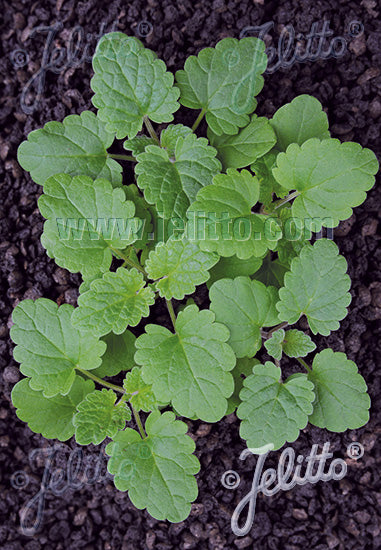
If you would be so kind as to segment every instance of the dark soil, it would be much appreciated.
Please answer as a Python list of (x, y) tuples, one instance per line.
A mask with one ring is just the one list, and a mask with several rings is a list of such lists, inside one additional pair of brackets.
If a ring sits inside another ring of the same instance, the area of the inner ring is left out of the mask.
[[(376, 549), (381, 547), (380, 503), (380, 379), (381, 260), (380, 237), (381, 197), (377, 186), (369, 193), (367, 201), (335, 232), (335, 239), (348, 262), (353, 298), (349, 314), (338, 331), (317, 341), (320, 349), (329, 346), (347, 353), (358, 365), (369, 386), (372, 401), (371, 420), (365, 428), (336, 435), (309, 426), (291, 447), (306, 457), (312, 445), (329, 441), (336, 456), (346, 458), (349, 471), (343, 480), (298, 487), (270, 498), (259, 496), (255, 524), (248, 536), (238, 540), (231, 531), (230, 519), (237, 502), (250, 490), (254, 460), (242, 462), (238, 458), (245, 445), (238, 435), (238, 423), (234, 414), (214, 426), (188, 421), (202, 467), (198, 479), (200, 492), (189, 519), (178, 525), (155, 521), (145, 512), (134, 509), (126, 495), (117, 491), (109, 478), (79, 490), (69, 489), (58, 497), (48, 491), (41, 529), (31, 537), (20, 532), (20, 509), (39, 490), (45, 465), (41, 455), (34, 461), (30, 452), (41, 447), (51, 448), (54, 443), (32, 433), (16, 416), (10, 402), (10, 391), (19, 378), (8, 333), (12, 308), (23, 298), (45, 297), (75, 305), (80, 278), (54, 266), (39, 243), (43, 220), (37, 211), (37, 199), (41, 190), (16, 163), (16, 148), (29, 132), (50, 120), (62, 120), (65, 116), (91, 107), (89, 82), (92, 67), (87, 63), (48, 73), (40, 104), (32, 114), (19, 106), (22, 89), (40, 65), (46, 36), (39, 32), (31, 36), (32, 28), (63, 22), (52, 45), (63, 50), (75, 25), (80, 25), (89, 41), (89, 55), (103, 22), (105, 32), (114, 28), (133, 35), (149, 34), (141, 39), (164, 59), (171, 71), (182, 67), (186, 57), (226, 36), (239, 37), (242, 28), (274, 21), (268, 39), (274, 46), (284, 25), (293, 24), (296, 34), (308, 32), (313, 22), (329, 21), (335, 36), (346, 37), (349, 48), (343, 57), (295, 65), (266, 76), (265, 86), (259, 97), (258, 113), (271, 116), (278, 107), (303, 92), (316, 96), (327, 110), (334, 138), (357, 141), (380, 155), (381, 99), (381, 9), (377, 0), (292, 0), (279, 2), (259, 0), (219, 0), (201, 2), (160, 0), (108, 1), (45, 0), (36, 2), (26, 0), (0, 1), (3, 23), (1, 28), (0, 169), (0, 268), (0, 335), (1, 395), (0, 418), (0, 546), (3, 550), (76, 549), (222, 549), (247, 548), (292, 550), (297, 549)], [(241, 485), (234, 491), (226, 490), (219, 481), (224, 471), (231, 468), (241, 473)], [(366, 454), (357, 462), (347, 458), (346, 447), (352, 441), (362, 442)], [(77, 447), (73, 441), (61, 446), (67, 450), (55, 459), (55, 467), (67, 465), (68, 449)], [(349, 23), (356, 20), (364, 26), (364, 32), (355, 38), (348, 33)], [(84, 448), (85, 460), (98, 458), (98, 448)], [(160, 303), (151, 318), (164, 323)], [(267, 464), (275, 467), (280, 453), (271, 453)], [(191, 123), (196, 116), (193, 111), (185, 121)], [(183, 110), (176, 117), (184, 122)]]

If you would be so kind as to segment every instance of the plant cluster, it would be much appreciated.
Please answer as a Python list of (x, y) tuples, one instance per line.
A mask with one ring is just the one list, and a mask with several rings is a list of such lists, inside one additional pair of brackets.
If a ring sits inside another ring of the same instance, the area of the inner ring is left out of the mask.
[[(295, 328), (288, 329), (304, 315), (313, 334), (327, 335), (338, 329), (351, 301), (347, 263), (332, 240), (312, 237), (324, 228), (332, 228), (349, 217), (373, 185), (378, 166), (374, 153), (353, 142), (342, 143), (330, 137), (327, 117), (318, 100), (305, 94), (280, 108), (270, 120), (253, 114), (267, 62), (264, 43), (257, 38), (225, 39), (189, 58), (174, 79), (163, 62), (136, 38), (112, 32), (100, 40), (93, 60), (92, 101), (98, 112), (85, 111), (31, 132), (18, 149), (19, 163), (44, 190), (37, 204), (45, 222), (41, 241), (48, 254), (60, 266), (83, 277), (77, 308), (46, 299), (22, 300), (14, 310), (11, 336), (15, 344), (14, 356), (25, 378), (15, 385), (11, 396), (18, 415), (34, 432), (64, 441), (74, 436), (80, 445), (101, 444), (107, 437), (108, 468), (118, 489), (127, 491), (136, 508), (145, 509), (155, 518), (178, 522), (186, 518), (197, 495), (196, 475), (200, 466), (185, 424), (175, 416), (215, 423), (235, 410), (240, 420), (240, 436), (259, 453), (295, 440), (308, 423), (337, 432), (357, 428), (368, 422), (370, 402), (365, 381), (347, 355), (324, 348), (307, 363), (305, 357), (317, 348), (309, 335)], [(173, 329), (150, 323), (137, 338), (130, 329), (147, 317), (156, 299), (165, 299)], [(192, 128), (179, 124), (168, 124), (158, 136), (152, 124), (170, 123), (180, 105), (200, 111)], [(189, 296), (204, 282), (209, 287), (210, 309), (200, 309)], [(297, 361), (305, 370), (282, 380), (281, 358), (283, 354)], [(137, 183), (123, 181), (121, 161), (132, 161)], [(127, 154), (108, 153), (116, 138), (122, 141)], [(207, 139), (194, 133), (204, 116), (207, 124)], [(262, 363), (255, 357), (263, 345), (271, 360)], [(171, 299), (184, 300), (176, 314)], [(121, 386), (109, 379), (124, 373)], [(140, 412), (149, 413), (144, 423)]]

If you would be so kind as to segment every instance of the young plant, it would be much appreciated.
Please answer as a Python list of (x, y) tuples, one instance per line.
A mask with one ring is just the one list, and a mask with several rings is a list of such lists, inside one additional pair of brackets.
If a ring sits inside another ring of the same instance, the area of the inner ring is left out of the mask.
[[(305, 357), (317, 349), (310, 336), (291, 326), (305, 315), (311, 333), (328, 336), (345, 316), (351, 300), (347, 263), (332, 240), (311, 238), (323, 228), (333, 228), (352, 214), (352, 208), (361, 204), (374, 183), (378, 165), (374, 153), (353, 142), (342, 143), (330, 137), (327, 117), (318, 100), (303, 94), (278, 110), (271, 120), (253, 114), (267, 61), (264, 42), (255, 38), (227, 38), (189, 58), (174, 80), (162, 61), (135, 38), (112, 32), (100, 40), (93, 60), (94, 76), (91, 81), (97, 114), (86, 111), (32, 132), (19, 148), (19, 162), (44, 189), (37, 205), (46, 220), (41, 240), (48, 254), (60, 266), (83, 276), (77, 308), (43, 299), (21, 301), (14, 310), (11, 336), (15, 344), (14, 356), (25, 378), (15, 385), (11, 396), (18, 415), (34, 432), (64, 441), (74, 436), (80, 445), (99, 444), (107, 438), (108, 468), (118, 489), (128, 492), (133, 504), (158, 519), (179, 522), (186, 518), (197, 495), (196, 475), (200, 466), (185, 424), (175, 416), (215, 423), (235, 410), (241, 422), (240, 433), (251, 449), (277, 449), (295, 440), (307, 423), (336, 432), (358, 428), (368, 422), (370, 402), (365, 381), (346, 354), (323, 348), (307, 363)], [(137, 338), (130, 330), (148, 315), (155, 300), (165, 300), (173, 328), (148, 323)], [(180, 105), (200, 111), (192, 128), (171, 123), (157, 135), (152, 123), (170, 123)], [(188, 297), (204, 282), (209, 286), (210, 308), (200, 310)], [(280, 364), (283, 354), (300, 363), (304, 370), (283, 380)], [(119, 161), (133, 161), (137, 183), (125, 181)], [(123, 141), (128, 154), (108, 153), (115, 137)], [(209, 138), (197, 137), (195, 131), (205, 116)], [(262, 363), (255, 357), (260, 350), (273, 358)], [(176, 314), (172, 299), (185, 301)], [(109, 379), (118, 376), (119, 385)]]

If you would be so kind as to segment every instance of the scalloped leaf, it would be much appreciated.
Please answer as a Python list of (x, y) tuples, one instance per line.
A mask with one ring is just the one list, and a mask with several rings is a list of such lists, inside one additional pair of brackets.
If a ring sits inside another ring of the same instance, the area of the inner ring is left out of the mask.
[(279, 329), (272, 334), (271, 338), (266, 341), (264, 345), (268, 353), (277, 360), (281, 360), (283, 351), (288, 357), (304, 357), (317, 348), (316, 346), (308, 335), (298, 330), (294, 329), (286, 331), (283, 329)]
[(308, 422), (308, 417), (313, 411), (312, 403), (315, 397), (313, 390), (314, 386), (303, 373), (290, 376), (284, 383), (280, 382), (281, 376), (281, 369), (277, 367), (271, 362), (267, 362), (263, 365), (258, 365), (253, 368), (253, 373), (244, 380), (244, 387), (240, 393), (241, 403), (238, 408), (237, 415), (242, 421), (240, 427), (240, 436), (246, 440), (248, 448), (258, 448), (269, 444), (273, 446), (273, 451), (281, 448), (285, 442), (292, 442), (296, 440), (300, 430), (305, 428)]
[(90, 278), (109, 269), (115, 249), (123, 249), (137, 240), (139, 236), (142, 221), (134, 218), (135, 206), (131, 201), (126, 201), (125, 191), (121, 188), (113, 189), (111, 183), (104, 179), (93, 180), (85, 176), (77, 176), (73, 178), (65, 174), (59, 174), (49, 178), (44, 184), (44, 194), (39, 198), (38, 203), (41, 213), (47, 220), (44, 225), (44, 230), (41, 241), (49, 256), (54, 258), (57, 264), (73, 272), (81, 272), (85, 278)]
[(95, 337), (74, 327), (71, 321), (71, 315), (74, 310), (73, 306), (66, 304), (59, 306), (52, 301), (44, 298), (40, 298), (33, 302), (29, 299), (21, 301), (13, 311), (12, 318), (14, 324), (10, 331), (11, 338), (16, 345), (13, 354), (16, 361), (20, 363), (20, 371), (26, 376), (30, 377), (30, 389), (37, 391), (42, 390), (44, 397), (50, 398), (59, 394), (68, 395), (76, 377), (75, 369), (90, 370), (94, 369), (100, 365), (102, 356), (106, 348), (106, 344)]
[(230, 346), (226, 343), (229, 338), (229, 330), (219, 323), (214, 322), (215, 316), (210, 310), (199, 311), (197, 305), (190, 305), (178, 314), (175, 327), (176, 333), (174, 334), (164, 327), (157, 325), (149, 325), (145, 327), (146, 333), (140, 336), (136, 342), (137, 351), (135, 355), (135, 361), (142, 366), (142, 375), (145, 382), (152, 385), (154, 393), (164, 402), (171, 402), (179, 415), (191, 418), (195, 416), (207, 422), (216, 422), (226, 414), (228, 397), (233, 393), (234, 385), (231, 373), (236, 361), (234, 353)]
[(145, 412), (154, 411), (158, 407), (158, 402), (152, 390), (152, 386), (145, 383), (141, 375), (141, 368), (135, 367), (127, 374), (123, 384), (123, 386), (126, 392), (126, 399), (130, 402), (132, 407), (137, 411), (143, 410)]
[(189, 240), (196, 240), (202, 250), (213, 252), (225, 257), (229, 257), (235, 254), (239, 259), (247, 259), (253, 256), (261, 257), (270, 249), (274, 249), (281, 234), (280, 226), (276, 219), (260, 214), (252, 213), (252, 207), (257, 203), (259, 196), (259, 181), (246, 170), (239, 172), (234, 169), (228, 169), (226, 174), (218, 174), (213, 179), (213, 184), (203, 188), (198, 192), (196, 200), (187, 211), (188, 220), (187, 235)]
[(143, 274), (134, 269), (128, 270), (120, 266), (115, 272), (106, 272), (101, 279), (96, 279), (90, 285), (90, 290), (79, 296), (78, 301), (79, 307), (74, 310), (72, 317), (72, 324), (81, 329), (89, 331), (98, 336), (103, 336), (112, 331), (116, 334), (120, 334), (126, 330), (127, 326), (135, 326), (140, 322), (141, 318), (149, 316), (149, 308), (154, 302), (154, 293), (150, 288), (145, 286)]
[(267, 287), (259, 281), (253, 281), (248, 277), (240, 276), (233, 279), (222, 279), (214, 283), (210, 289), (209, 296), (211, 301), (210, 308), (215, 314), (217, 321), (227, 326), (230, 332), (229, 344), (233, 349), (238, 358), (254, 356), (262, 345), (261, 328), (278, 322), (277, 317), (271, 318), (275, 309), (274, 294), (270, 291), (271, 287)]
[(277, 167), (273, 169), (273, 174), (276, 180), (285, 188), (289, 190), (295, 190), (297, 195), (292, 205), (292, 215), (304, 221), (306, 226), (317, 232), (323, 227), (336, 227), (340, 221), (347, 219), (352, 215), (352, 208), (363, 203), (366, 198), (366, 192), (373, 187), (375, 180), (374, 176), (378, 170), (378, 164), (375, 154), (370, 150), (362, 147), (358, 143), (350, 142), (341, 143), (336, 139), (326, 139), (321, 141), (315, 137), (306, 141), (300, 146), (294, 143), (290, 145), (285, 153), (280, 153), (277, 157)]
[(309, 95), (304, 94), (298, 96), (277, 110), (270, 122), (271, 125), (275, 131), (277, 139), (277, 148), (282, 151), (286, 151), (287, 147), (292, 143), (296, 143), (301, 145), (310, 138), (318, 138), (322, 140), (330, 137), (328, 117), (323, 110), (322, 104), (314, 97)]
[(102, 389), (88, 393), (83, 401), (77, 405), (77, 414), (73, 417), (73, 422), (75, 429), (75, 437), (78, 444), (85, 445), (92, 443), (96, 445), (100, 444), (107, 437), (114, 438), (118, 431), (125, 427), (125, 422), (131, 420), (131, 412), (126, 403), (122, 402), (115, 406), (117, 396), (113, 390)]
[(110, 457), (108, 464), (108, 471), (115, 476), (114, 481), (116, 487), (121, 491), (127, 491), (132, 503), (139, 509), (146, 509), (151, 516), (159, 520), (167, 520), (174, 523), (182, 521), (188, 517), (191, 507), (191, 503), (197, 498), (198, 490), (194, 475), (198, 473), (200, 466), (198, 459), (192, 454), (196, 448), (192, 439), (186, 435), (187, 425), (183, 422), (175, 420), (175, 415), (171, 412), (160, 413), (152, 412), (144, 425), (148, 436), (143, 439), (135, 430), (129, 429), (119, 432), (111, 443), (107, 445), (106, 452)]
[(106, 343), (107, 348), (102, 358), (101, 366), (91, 372), (100, 378), (116, 376), (118, 374), (122, 371), (126, 371), (132, 369), (134, 365), (135, 344), (136, 336), (126, 329), (122, 334), (117, 335), (112, 332), (102, 338), (102, 341)]
[(19, 419), (27, 423), (30, 429), (48, 439), (57, 439), (60, 441), (65, 441), (69, 439), (74, 435), (75, 429), (73, 423), (73, 417), (76, 412), (76, 407), (85, 397), (90, 392), (94, 391), (94, 383), (90, 380), (84, 380), (81, 376), (76, 376), (70, 390), (66, 395), (57, 395), (53, 397), (46, 398), (42, 392), (31, 389), (30, 384), (30, 379), (26, 378), (22, 379), (14, 386), (11, 396), (13, 405), (16, 407), (16, 413)]
[(347, 263), (344, 257), (340, 256), (337, 245), (332, 241), (325, 239), (320, 239), (312, 245), (308, 244), (303, 247), (299, 256), (292, 260), (290, 271), (285, 274), (284, 287), (279, 290), (279, 301), (276, 306), (279, 312), (280, 321), (286, 321), (290, 324), (297, 322), (301, 315), (305, 314), (310, 327), (313, 333), (328, 336), (330, 332), (339, 328), (339, 323), (347, 314), (347, 307), (351, 301), (351, 296), (348, 291), (351, 283), (350, 278), (346, 273)]
[(273, 199), (273, 192), (280, 198), (283, 198), (287, 195), (288, 191), (279, 184), (274, 177), (272, 171), (275, 166), (276, 168), (276, 160), (279, 153), (277, 150), (273, 149), (255, 160), (251, 166), (251, 171), (255, 174), (259, 181), (260, 190), (259, 201), (267, 207), (272, 208), (271, 204)]
[(18, 161), (22, 167), (30, 173), (33, 180), (37, 183), (43, 185), (50, 176), (64, 172), (70, 176), (84, 175), (94, 178), (107, 178), (115, 187), (122, 185), (122, 168), (120, 164), (108, 156), (107, 150), (113, 143), (115, 134), (106, 130), (103, 122), (93, 113), (89, 111), (84, 111), (79, 115), (70, 115), (65, 118), (62, 123), (54, 121), (49, 122), (42, 128), (29, 133), (27, 140), (21, 143), (18, 149)]
[(160, 136), (161, 147), (166, 149), (169, 157), (175, 157), (176, 148), (176, 144), (180, 136), (185, 139), (188, 135), (192, 134), (192, 130), (188, 127), (181, 124), (177, 124), (175, 125), (170, 125), (163, 129)]
[(171, 238), (165, 243), (159, 243), (156, 247), (154, 251), (151, 251), (145, 265), (149, 277), (155, 280), (160, 279), (155, 282), (155, 286), (159, 291), (160, 296), (169, 299), (174, 298), (178, 300), (183, 299), (185, 295), (192, 294), (197, 286), (207, 281), (209, 277), (209, 269), (215, 265), (219, 258), (217, 254), (202, 251), (196, 243), (184, 239), (178, 240)]
[(149, 146), (137, 157), (138, 163), (135, 168), (138, 186), (143, 190), (146, 201), (150, 204), (155, 204), (157, 210), (161, 216), (167, 219), (175, 217), (183, 219), (190, 204), (195, 200), (197, 192), (202, 188), (211, 184), (213, 176), (219, 172), (222, 164), (215, 158), (218, 151), (209, 146), (206, 138), (197, 138), (195, 134), (191, 133), (183, 138), (180, 134), (175, 143), (173, 159), (170, 152), (157, 146)]
[(370, 398), (367, 393), (367, 386), (364, 379), (358, 372), (356, 364), (352, 361), (348, 360), (346, 355), (341, 352), (334, 352), (329, 348), (315, 355), (312, 368), (308, 375), (308, 379), (313, 383), (316, 398), (313, 404), (313, 412), (308, 419), (313, 425), (335, 432), (342, 432), (348, 429), (358, 429), (367, 423), (369, 419)]
[(134, 157), (145, 151), (145, 148), (149, 145), (156, 145), (157, 142), (152, 138), (145, 135), (140, 135), (125, 141), (123, 144), (124, 149), (131, 152)]
[(106, 128), (110, 131), (115, 131), (117, 138), (121, 139), (127, 136), (131, 140), (142, 128), (144, 116), (158, 123), (173, 121), (173, 114), (180, 106), (177, 100), (179, 96), (179, 90), (173, 86), (174, 78), (172, 74), (166, 71), (165, 63), (157, 58), (156, 54), (147, 48), (135, 37), (130, 37), (118, 32), (112, 32), (103, 36), (98, 43), (93, 60), (94, 76), (91, 80), (91, 87), (95, 93), (92, 99), (93, 105), (99, 109), (98, 117), (106, 123)]
[(249, 116), (254, 110), (257, 104), (255, 97), (262, 89), (264, 82), (262, 75), (267, 65), (267, 59), (264, 42), (254, 37), (246, 37), (240, 40), (232, 38), (225, 38), (217, 43), (216, 48), (206, 48), (200, 51), (197, 56), (189, 56), (185, 62), (184, 69), (176, 72), (176, 83), (181, 92), (180, 103), (185, 106), (194, 109), (202, 109), (206, 114), (207, 124), (216, 135), (229, 134), (236, 134), (239, 128), (246, 126), (249, 122)]
[(217, 136), (208, 128), (208, 138), (212, 146), (216, 148), (218, 152), (218, 157), (222, 164), (224, 169), (231, 168), (244, 168), (255, 162), (260, 157), (261, 157), (271, 149), (276, 142), (276, 137), (267, 117), (259, 117), (253, 113), (250, 123), (247, 126), (240, 130), (238, 134), (231, 136), (227, 135)]

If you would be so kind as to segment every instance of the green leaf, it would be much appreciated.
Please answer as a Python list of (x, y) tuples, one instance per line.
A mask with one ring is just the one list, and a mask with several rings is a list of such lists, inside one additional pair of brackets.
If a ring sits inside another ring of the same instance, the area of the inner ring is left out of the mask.
[(134, 366), (135, 342), (136, 338), (128, 329), (121, 334), (117, 335), (112, 332), (101, 339), (106, 343), (107, 347), (106, 351), (102, 357), (102, 362), (101, 366), (91, 372), (100, 378), (116, 376), (118, 374), (122, 371), (130, 370)]
[(131, 420), (131, 413), (126, 403), (122, 402), (115, 407), (117, 397), (114, 391), (105, 389), (100, 391), (97, 390), (87, 394), (84, 400), (77, 405), (77, 414), (74, 416), (73, 423), (75, 427), (75, 435), (77, 443), (81, 445), (87, 445), (91, 443), (98, 445), (107, 437), (114, 437), (118, 431), (124, 428), (126, 421)]
[(37, 183), (43, 185), (50, 176), (63, 172), (71, 176), (84, 175), (94, 178), (106, 178), (115, 186), (122, 185), (122, 167), (113, 159), (108, 157), (107, 150), (114, 141), (114, 132), (107, 131), (102, 121), (93, 113), (89, 111), (84, 111), (79, 115), (68, 115), (62, 123), (54, 121), (49, 122), (42, 128), (29, 133), (27, 140), (21, 143), (18, 149), (18, 160), (21, 166), (30, 173), (33, 180)]
[(274, 249), (281, 235), (281, 231), (277, 220), (264, 215), (252, 213), (252, 207), (257, 203), (259, 195), (259, 181), (246, 170), (239, 171), (232, 169), (228, 169), (226, 174), (218, 174), (213, 179), (213, 184), (203, 188), (198, 192), (196, 200), (188, 210), (188, 239), (198, 241), (200, 248), (207, 251), (216, 252), (222, 256), (229, 257), (235, 254), (240, 259), (247, 259), (253, 256), (261, 257), (270, 249)]
[(148, 436), (144, 440), (135, 430), (127, 429), (117, 434), (113, 441), (106, 448), (106, 452), (110, 457), (108, 464), (108, 471), (115, 475), (114, 480), (115, 486), (122, 491), (127, 491), (132, 503), (139, 509), (146, 509), (151, 516), (159, 520), (167, 520), (171, 522), (179, 522), (185, 520), (190, 512), (191, 504), (197, 497), (198, 492), (196, 480), (193, 476), (198, 473), (200, 466), (198, 459), (192, 454), (195, 449), (195, 445), (192, 439), (186, 435), (187, 425), (183, 422), (175, 420), (175, 415), (171, 412), (166, 412), (162, 415), (158, 412), (152, 412), (144, 425)]
[(378, 162), (373, 152), (353, 142), (340, 143), (338, 139), (326, 139), (322, 141), (314, 137), (301, 145), (290, 144), (285, 153), (280, 153), (277, 158), (277, 167), (273, 169), (273, 174), (277, 181), (285, 188), (289, 190), (296, 190), (297, 195), (292, 205), (292, 215), (304, 221), (305, 226), (317, 232), (323, 227), (336, 227), (340, 221), (349, 218), (352, 214), (352, 208), (361, 204), (366, 198), (366, 192), (372, 188), (375, 180), (374, 175), (378, 170)]
[(157, 58), (156, 54), (147, 48), (135, 37), (129, 37), (122, 33), (112, 32), (103, 36), (98, 43), (93, 61), (94, 76), (91, 81), (91, 87), (95, 93), (92, 99), (93, 105), (99, 109), (98, 117), (106, 123), (106, 128), (111, 131), (115, 131), (117, 138), (121, 139), (127, 136), (131, 140), (142, 128), (144, 116), (158, 123), (173, 121), (173, 114), (179, 107), (177, 100), (179, 96), (179, 90), (173, 86), (174, 79), (172, 74), (166, 71), (165, 63)]
[(347, 314), (347, 307), (351, 301), (351, 296), (348, 291), (350, 287), (350, 277), (346, 274), (347, 263), (344, 257), (340, 256), (337, 245), (332, 241), (325, 239), (320, 239), (312, 245), (308, 244), (303, 247), (299, 257), (294, 258), (291, 263), (291, 270), (285, 274), (284, 287), (280, 289), (279, 296), (280, 300), (277, 305), (280, 320), (292, 324), (296, 322), (302, 314), (306, 315), (310, 328), (314, 334), (320, 333), (325, 336), (329, 335), (331, 331), (339, 329), (339, 323)]
[(269, 207), (273, 199), (273, 192), (280, 198), (284, 198), (287, 194), (287, 189), (284, 189), (276, 180), (273, 175), (272, 169), (276, 166), (276, 160), (279, 152), (273, 149), (259, 158), (251, 165), (251, 169), (258, 178), (260, 190), (259, 201), (267, 207)]
[(274, 451), (280, 448), (287, 442), (292, 442), (296, 440), (300, 430), (305, 428), (308, 422), (308, 417), (313, 410), (312, 403), (315, 397), (313, 390), (314, 386), (303, 373), (290, 376), (284, 383), (280, 382), (281, 370), (271, 362), (267, 362), (263, 365), (258, 365), (253, 368), (253, 373), (244, 380), (244, 387), (240, 393), (241, 403), (238, 408), (237, 415), (242, 421), (240, 427), (240, 436), (246, 440), (248, 448), (258, 448), (272, 443)]
[(185, 138), (192, 133), (192, 129), (188, 127), (181, 124), (177, 124), (175, 125), (170, 125), (163, 129), (160, 136), (161, 147), (166, 149), (169, 157), (175, 157), (176, 145), (179, 137)]
[(68, 394), (64, 395), (57, 395), (47, 399), (41, 391), (34, 391), (30, 386), (30, 380), (26, 378), (22, 379), (14, 386), (11, 396), (13, 405), (17, 408), (16, 413), (19, 419), (28, 423), (29, 428), (34, 432), (42, 435), (48, 439), (57, 439), (61, 441), (65, 441), (69, 439), (74, 435), (75, 429), (72, 421), (75, 413), (77, 404), (81, 402), (89, 392), (93, 392), (94, 384), (91, 380), (85, 380), (79, 376), (75, 376), (73, 384)]
[(156, 246), (155, 250), (150, 252), (148, 260), (146, 262), (146, 269), (149, 277), (155, 280), (159, 279), (155, 284), (161, 297), (168, 299), (174, 298), (178, 300), (183, 299), (185, 295), (194, 293), (196, 287), (208, 280), (209, 276), (208, 270), (217, 263), (219, 257), (215, 254), (201, 251), (197, 243), (191, 242), (185, 239), (177, 240), (171, 238), (165, 243), (160, 243)]
[(294, 329), (286, 331), (279, 329), (272, 334), (271, 338), (266, 341), (264, 345), (269, 354), (277, 360), (281, 360), (283, 351), (288, 357), (303, 357), (307, 355), (316, 348), (316, 346), (308, 335), (298, 330)]
[(44, 225), (44, 230), (41, 240), (50, 257), (54, 257), (56, 263), (72, 272), (81, 271), (85, 278), (90, 278), (109, 269), (114, 249), (123, 249), (138, 239), (138, 229), (142, 222), (133, 217), (135, 212), (134, 204), (130, 201), (126, 201), (124, 189), (113, 189), (110, 183), (104, 179), (98, 179), (94, 181), (90, 177), (78, 176), (72, 178), (65, 174), (59, 174), (50, 178), (45, 182), (43, 195), (39, 198), (38, 203), (41, 213), (47, 220)]
[(133, 156), (136, 157), (141, 153), (145, 151), (146, 146), (151, 145), (156, 145), (156, 141), (154, 139), (144, 135), (140, 135), (125, 141), (123, 144), (124, 149), (131, 151)]
[(134, 184), (123, 186), (123, 187), (127, 200), (133, 202), (135, 206), (135, 216), (140, 220), (142, 220), (143, 224), (137, 233), (140, 238), (133, 243), (133, 248), (136, 250), (144, 249), (150, 239), (150, 235), (153, 230), (152, 218), (148, 203), (146, 202), (144, 198), (140, 193), (138, 187)]
[(197, 306), (191, 304), (178, 314), (176, 322), (176, 333), (174, 334), (164, 327), (150, 324), (145, 327), (146, 333), (140, 336), (136, 342), (137, 351), (134, 360), (143, 367), (142, 375), (145, 382), (151, 384), (155, 395), (165, 402), (172, 401), (173, 406), (180, 415), (190, 418), (195, 416), (207, 422), (217, 422), (227, 413), (227, 399), (233, 392), (233, 378), (229, 371), (233, 369), (236, 361), (233, 351), (226, 342), (229, 338), (229, 331), (225, 326), (214, 322), (215, 315), (209, 310), (199, 311)]
[(228, 409), (226, 414), (228, 415), (235, 411), (238, 406), (241, 402), (239, 396), (240, 392), (243, 387), (244, 377), (245, 378), (251, 374), (254, 366), (261, 363), (255, 358), (240, 358), (242, 359), (237, 359), (237, 363), (232, 372), (233, 377), (235, 386), (233, 395), (228, 399)]
[(210, 278), (207, 282), (207, 286), (210, 288), (213, 283), (218, 280), (224, 278), (233, 279), (238, 276), (250, 276), (258, 271), (262, 264), (263, 259), (254, 257), (243, 260), (234, 255), (230, 257), (221, 257), (218, 262), (210, 271)]
[(256, 106), (255, 96), (261, 91), (264, 81), (261, 75), (266, 69), (267, 61), (264, 42), (254, 37), (247, 37), (240, 40), (232, 38), (226, 38), (217, 43), (216, 48), (206, 48), (200, 51), (197, 57), (193, 56), (188, 57), (182, 70), (176, 72), (176, 82), (181, 91), (180, 104), (193, 109), (202, 109), (206, 114), (206, 121), (213, 132), (218, 135), (227, 134), (236, 134), (239, 128), (246, 126), (249, 122), (249, 114), (253, 112)]
[(282, 151), (286, 151), (287, 147), (292, 143), (296, 143), (301, 145), (310, 138), (318, 138), (322, 140), (330, 137), (328, 118), (320, 102), (312, 96), (304, 94), (295, 98), (289, 103), (277, 110), (270, 122), (277, 136), (277, 143), (276, 147)]
[(129, 37), (122, 33), (112, 32), (102, 37), (97, 46), (93, 61), (94, 76), (91, 81), (91, 86), (95, 93), (92, 99), (94, 106), (98, 108), (100, 118), (106, 122), (108, 127), (115, 131), (119, 139), (128, 136), (131, 140), (142, 129), (143, 119), (146, 116), (157, 123), (173, 121), (173, 112), (177, 111), (179, 107), (177, 100), (179, 95), (178, 89), (173, 86), (173, 75), (166, 71), (165, 63), (157, 58), (156, 54), (147, 48), (135, 37)]
[(278, 240), (276, 250), (278, 254), (279, 260), (284, 266), (289, 267), (293, 258), (299, 255), (301, 250), (309, 241), (312, 237), (312, 232), (304, 224), (304, 220), (293, 217), (291, 206), (285, 205), (278, 212), (279, 219), (280, 219), (283, 232), (282, 238)]
[(242, 168), (246, 167), (261, 157), (271, 149), (276, 142), (276, 136), (267, 118), (263, 117), (258, 117), (253, 113), (250, 123), (244, 128), (240, 130), (238, 134), (230, 136), (228, 135), (216, 136), (209, 128), (208, 133), (208, 137), (211, 143), (218, 151), (218, 157), (222, 163), (224, 169), (231, 168)]
[(195, 200), (197, 192), (203, 187), (211, 184), (213, 176), (219, 172), (221, 168), (220, 162), (215, 158), (217, 152), (214, 148), (209, 146), (206, 138), (198, 138), (192, 133), (185, 137), (179, 136), (174, 147), (174, 158), (170, 157), (170, 152), (157, 146), (147, 146), (145, 152), (137, 156), (138, 163), (135, 168), (138, 186), (143, 190), (146, 201), (150, 204), (155, 204), (158, 212), (166, 219), (176, 217), (183, 219), (190, 204)]
[(367, 393), (367, 386), (364, 379), (358, 372), (356, 364), (348, 359), (344, 353), (336, 352), (328, 348), (315, 355), (312, 371), (308, 373), (308, 379), (313, 383), (316, 398), (313, 404), (313, 412), (309, 419), (312, 424), (318, 427), (327, 429), (334, 432), (342, 432), (348, 429), (357, 429), (366, 424), (369, 419), (370, 398)]
[(154, 302), (154, 293), (150, 288), (145, 286), (143, 275), (134, 268), (129, 270), (120, 267), (114, 272), (106, 272), (101, 279), (96, 279), (90, 285), (90, 290), (79, 296), (78, 301), (79, 307), (73, 312), (72, 321), (74, 326), (87, 331), (102, 337), (112, 331), (116, 334), (122, 334), (128, 326), (135, 326), (140, 322), (141, 318), (149, 316), (149, 308)]
[[(210, 308), (215, 314), (217, 322), (222, 323), (227, 326), (230, 332), (230, 338), (228, 342), (238, 358), (254, 356), (261, 346), (262, 342), (260, 329), (266, 325), (270, 310), (274, 308), (273, 301), (273, 296), (265, 285), (258, 281), (253, 281), (248, 277), (240, 276), (233, 279), (222, 279), (214, 283), (210, 289), (209, 296), (211, 301)], [(276, 319), (275, 324), (279, 321)]]
[(126, 397), (130, 402), (132, 407), (137, 411), (143, 410), (145, 413), (157, 409), (157, 400), (152, 390), (152, 386), (145, 383), (142, 378), (141, 373), (141, 368), (135, 367), (127, 374), (123, 384), (123, 386), (126, 392)]
[(15, 360), (20, 363), (20, 370), (26, 376), (31, 377), (30, 388), (36, 391), (42, 390), (44, 397), (50, 398), (59, 394), (65, 395), (69, 393), (75, 379), (75, 369), (90, 370), (94, 369), (100, 365), (102, 356), (107, 346), (95, 337), (79, 330), (71, 324), (71, 316), (74, 309), (71, 305), (65, 304), (59, 307), (52, 301), (44, 298), (40, 298), (33, 302), (29, 299), (21, 301), (13, 312), (12, 319), (14, 324), (10, 332), (11, 337), (16, 346), (13, 353)]

